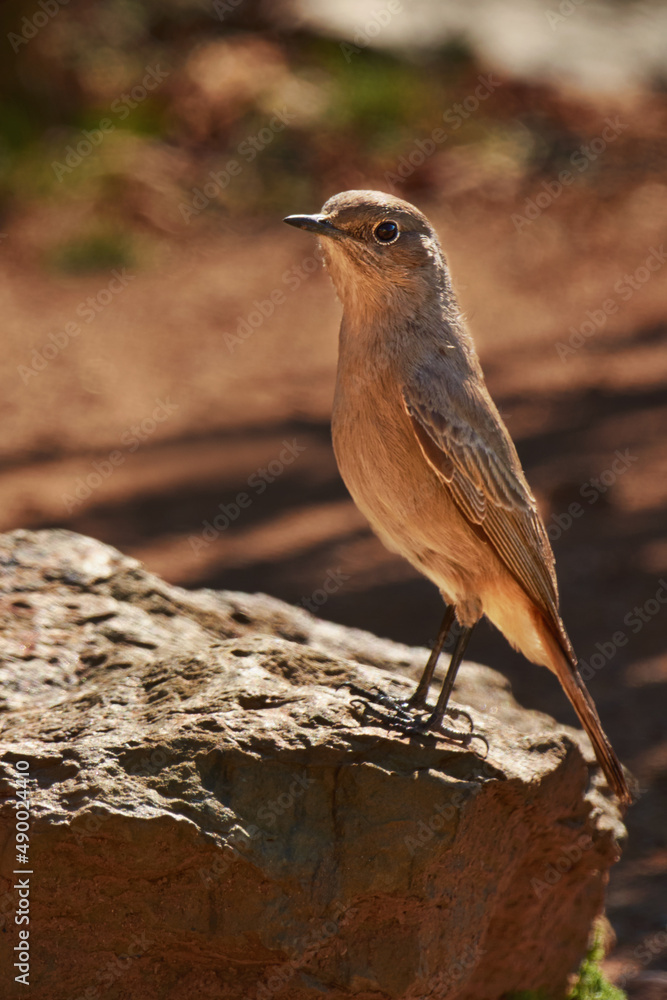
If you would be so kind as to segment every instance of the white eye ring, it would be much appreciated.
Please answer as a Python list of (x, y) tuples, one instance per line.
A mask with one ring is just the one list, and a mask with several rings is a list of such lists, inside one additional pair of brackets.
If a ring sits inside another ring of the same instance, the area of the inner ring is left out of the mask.
[[(400, 235), (400, 229), (398, 225), (394, 220), (386, 219), (375, 226), (373, 230), (373, 237), (378, 244), (385, 246), (396, 242)], [(384, 232), (389, 238), (378, 235), (379, 231), (385, 226)]]

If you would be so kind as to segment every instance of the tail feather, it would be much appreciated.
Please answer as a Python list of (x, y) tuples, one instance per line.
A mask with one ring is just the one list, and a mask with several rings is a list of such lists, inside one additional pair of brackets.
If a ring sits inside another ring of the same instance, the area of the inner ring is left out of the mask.
[(598, 762), (604, 773), (609, 785), (624, 806), (629, 805), (633, 800), (620, 763), (603, 729), (594, 703), (586, 687), (573, 657), (566, 655), (558, 641), (549, 633), (548, 649), (551, 655), (551, 668), (558, 678), (593, 746)]

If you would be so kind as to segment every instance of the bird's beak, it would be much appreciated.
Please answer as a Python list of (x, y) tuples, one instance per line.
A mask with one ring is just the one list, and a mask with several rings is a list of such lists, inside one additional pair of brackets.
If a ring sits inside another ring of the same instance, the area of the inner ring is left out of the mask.
[(342, 230), (338, 229), (329, 222), (325, 215), (291, 215), (286, 217), (283, 221), (289, 225), (314, 233), (318, 235), (338, 239), (346, 237), (348, 234)]

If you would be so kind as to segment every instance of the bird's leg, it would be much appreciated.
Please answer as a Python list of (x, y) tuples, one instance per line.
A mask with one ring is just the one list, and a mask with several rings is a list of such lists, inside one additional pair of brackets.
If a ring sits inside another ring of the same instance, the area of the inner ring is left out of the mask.
[(457, 673), (462, 661), (474, 627), (474, 626), (463, 628), (457, 639), (450, 662), (434, 712), (423, 724), (424, 729), (431, 730), (440, 728), (447, 708), (448, 701), (452, 691)]
[[(458, 709), (449, 710), (454, 717), (465, 717), (471, 726), (467, 732), (442, 726), (443, 721), (456, 676), (473, 630), (473, 626), (463, 628), (458, 637), (435, 709), (427, 719), (418, 719), (408, 713), (407, 708), (411, 702), (401, 704), (377, 689), (366, 691), (351, 683), (346, 684), (353, 694), (361, 696), (362, 700), (357, 699), (351, 703), (357, 711), (361, 712), (362, 720), (368, 719), (409, 736), (425, 735), (433, 730), (439, 736), (458, 742), (467, 747), (475, 736), (485, 743), (488, 752), (488, 742), (486, 738), (474, 732), (474, 725), (468, 713)], [(431, 662), (435, 665), (446, 634), (445, 623), (451, 626), (451, 620), (446, 613), (435, 647), (420, 682), (428, 685), (433, 673)], [(393, 714), (389, 715), (368, 702), (395, 710)]]
[(343, 685), (349, 688), (351, 693), (395, 712), (397, 719), (411, 723), (410, 709), (425, 710), (427, 698), (435, 669), (445, 641), (455, 617), (455, 609), (453, 605), (446, 608), (440, 627), (436, 641), (425, 667), (417, 688), (408, 701), (402, 701), (394, 698), (377, 687), (367, 690), (348, 682)]
[(436, 641), (426, 664), (417, 688), (406, 704), (407, 708), (425, 709), (430, 687), (436, 666), (445, 641), (455, 618), (455, 607), (451, 605), (446, 608)]
[[(424, 711), (427, 707), (427, 699), (434, 672), (445, 641), (455, 619), (455, 606), (451, 605), (446, 608), (435, 643), (415, 692), (408, 701), (400, 701), (376, 687), (366, 690), (350, 682), (343, 684), (354, 694), (395, 713), (394, 721), (398, 723), (397, 729), (406, 725), (411, 728), (416, 725), (424, 731), (434, 725), (441, 727), (452, 686), (472, 629), (467, 629), (462, 632), (457, 640), (438, 705), (443, 698), (443, 691), (447, 691), (441, 713), (436, 709), (430, 717), (422, 722), (416, 722), (410, 714), (410, 710)], [(450, 713), (457, 717), (466, 717), (472, 732), (473, 724), (468, 713), (453, 708)], [(384, 715), (385, 721), (389, 722), (389, 718)], [(457, 658), (457, 651), (461, 645), (460, 651)]]

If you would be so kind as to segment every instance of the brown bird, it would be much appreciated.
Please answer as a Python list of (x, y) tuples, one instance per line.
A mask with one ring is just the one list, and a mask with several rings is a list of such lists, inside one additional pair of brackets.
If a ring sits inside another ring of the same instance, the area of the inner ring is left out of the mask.
[(472, 630), (484, 613), (531, 662), (548, 667), (556, 674), (591, 741), (610, 786), (625, 805), (632, 800), (624, 775), (577, 667), (577, 660), (561, 619), (552, 550), (534, 498), (523, 473), (514, 444), (487, 389), (474, 345), (452, 287), (449, 271), (436, 234), (426, 217), (410, 203), (378, 191), (347, 191), (328, 199), (319, 215), (291, 215), (283, 221), (318, 235), (324, 259), (343, 306), (332, 428), (334, 448), (340, 472), (357, 505), (387, 548), (402, 555), (438, 587), (447, 606), (436, 645), (409, 706), (423, 709), (441, 646), (456, 616), (461, 628), (435, 710), (425, 726), (440, 729), (454, 681)]

